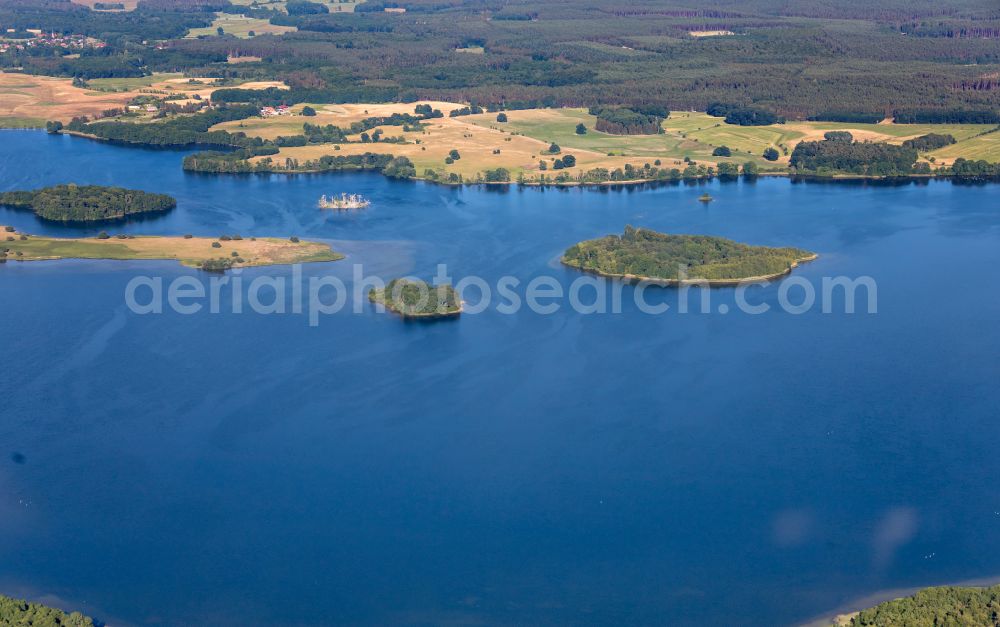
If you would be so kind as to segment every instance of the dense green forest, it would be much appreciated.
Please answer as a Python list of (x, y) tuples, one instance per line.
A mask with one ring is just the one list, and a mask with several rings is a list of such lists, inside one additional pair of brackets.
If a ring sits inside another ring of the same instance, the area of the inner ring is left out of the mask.
[(0, 595), (0, 625), (15, 627), (94, 627), (93, 620), (76, 612), (69, 614), (62, 611), (42, 605)]
[(664, 234), (627, 225), (622, 236), (612, 235), (576, 244), (567, 250), (562, 259), (566, 265), (611, 276), (623, 276), (627, 275), (672, 281), (683, 279), (701, 279), (723, 281), (737, 281), (742, 279), (775, 275), (789, 271), (795, 263), (813, 258), (813, 253), (795, 248), (773, 248), (747, 245), (718, 237)]
[(394, 279), (381, 289), (374, 289), (369, 292), (369, 298), (372, 302), (382, 304), (389, 310), (407, 317), (442, 317), (458, 315), (461, 311), (461, 304), (457, 293), (451, 285), (433, 286), (425, 282), (402, 279)]
[(851, 620), (851, 627), (1000, 627), (1000, 585), (988, 588), (940, 587), (924, 589), (912, 596), (887, 602), (861, 612)]
[[(0, 23), (15, 28), (86, 34), (106, 40), (106, 48), (84, 50), (77, 59), (46, 47), (0, 54), (0, 65), (30, 72), (86, 77), (132, 75), (154, 71), (186, 71), (192, 74), (239, 79), (282, 79), (294, 88), (279, 97), (290, 102), (404, 101), (439, 99), (513, 108), (544, 105), (658, 107), (674, 110), (704, 110), (715, 101), (737, 105), (730, 123), (756, 124), (769, 114), (789, 118), (863, 116), (870, 120), (895, 111), (912, 121), (985, 121), (998, 119), (1000, 104), (1000, 12), (991, 0), (916, 1), (884, 0), (862, 4), (819, 0), (720, 0), (708, 8), (697, 0), (632, 0), (626, 4), (581, 0), (518, 0), (504, 3), (475, 0), (394, 0), (406, 13), (383, 13), (386, 3), (370, 0), (353, 12), (316, 12), (304, 3), (296, 3), (291, 15), (261, 6), (236, 6), (225, 0), (141, 0), (135, 12), (94, 12), (65, 0), (0, 0)], [(297, 32), (240, 39), (227, 35), (180, 39), (188, 29), (210, 25), (214, 11), (237, 13), (297, 28)], [(261, 62), (224, 64), (228, 54), (261, 57)], [(484, 54), (455, 54), (468, 46), (482, 47)], [(733, 33), (697, 38), (692, 32)]]
[(955, 138), (949, 134), (943, 134), (932, 133), (916, 138), (904, 141), (901, 145), (906, 148), (912, 148), (920, 152), (927, 152), (941, 148), (956, 143)]
[(123, 219), (130, 216), (168, 211), (176, 207), (176, 201), (171, 196), (121, 188), (90, 185), (80, 186), (70, 184), (44, 188), (32, 191), (15, 191), (0, 193), (0, 204), (30, 210), (43, 219), (58, 221), (103, 221)]
[(775, 113), (759, 108), (727, 103), (712, 103), (706, 109), (707, 114), (717, 117), (723, 117), (727, 124), (743, 126), (763, 126), (784, 123), (784, 119)]

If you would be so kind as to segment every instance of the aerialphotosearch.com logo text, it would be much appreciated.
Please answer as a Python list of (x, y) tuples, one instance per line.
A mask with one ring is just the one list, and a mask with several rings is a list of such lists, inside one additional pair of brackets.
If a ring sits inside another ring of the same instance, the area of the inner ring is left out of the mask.
[[(650, 315), (673, 313), (727, 314), (734, 310), (747, 315), (760, 315), (776, 309), (796, 316), (818, 309), (823, 313), (877, 313), (877, 285), (873, 277), (822, 277), (817, 283), (802, 276), (788, 275), (776, 282), (751, 280), (721, 290), (710, 286), (710, 282), (687, 278), (683, 284), (665, 290), (661, 282), (643, 280), (628, 282), (583, 273), (567, 284), (554, 276), (540, 275), (526, 281), (508, 275), (491, 282), (477, 276), (466, 276), (454, 281), (443, 263), (431, 283), (435, 286), (451, 285), (457, 293), (465, 316), (492, 310), (508, 316), (526, 309), (538, 315), (553, 315), (565, 306), (582, 315), (617, 314), (633, 310)], [(286, 275), (257, 275), (248, 281), (239, 268), (223, 275), (206, 273), (176, 277), (167, 281), (158, 276), (135, 276), (125, 288), (125, 302), (130, 311), (139, 315), (160, 314), (167, 310), (183, 315), (251, 312), (260, 315), (307, 315), (309, 326), (318, 326), (322, 317), (348, 311), (358, 314), (373, 310), (384, 313), (385, 305), (369, 302), (368, 291), (385, 289), (388, 281), (376, 276), (365, 276), (362, 264), (354, 264), (349, 287), (338, 275), (303, 276), (302, 266), (296, 263)], [(408, 277), (421, 291), (417, 304), (418, 308), (438, 297), (438, 290), (412, 277)], [(766, 286), (775, 288), (764, 293)]]

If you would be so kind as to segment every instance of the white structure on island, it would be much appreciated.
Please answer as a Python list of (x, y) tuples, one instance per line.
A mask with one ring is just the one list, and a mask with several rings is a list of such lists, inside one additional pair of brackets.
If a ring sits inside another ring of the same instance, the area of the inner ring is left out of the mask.
[(350, 194), (342, 193), (339, 198), (335, 196), (329, 198), (325, 195), (321, 196), (318, 203), (319, 207), (325, 209), (360, 209), (368, 207), (371, 204), (369, 200), (358, 194)]

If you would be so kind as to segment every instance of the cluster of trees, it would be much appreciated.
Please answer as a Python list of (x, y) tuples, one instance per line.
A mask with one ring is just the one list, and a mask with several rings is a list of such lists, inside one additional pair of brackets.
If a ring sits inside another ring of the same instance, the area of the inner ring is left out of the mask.
[(772, 112), (760, 108), (717, 102), (709, 105), (706, 109), (707, 114), (716, 117), (723, 117), (727, 124), (746, 126), (763, 126), (784, 123), (784, 118)]
[(421, 119), (428, 119), (443, 118), (443, 113), (439, 110), (434, 108), (429, 104), (417, 104), (414, 109), (415, 114), (421, 117)]
[(1000, 163), (991, 163), (984, 160), (979, 160), (975, 161), (958, 158), (954, 162), (951, 168), (951, 174), (958, 179), (981, 180), (993, 180), (1000, 179)]
[(290, 0), (286, 4), (286, 8), (287, 14), (291, 16), (302, 15), (310, 15), (329, 14), (329, 9), (325, 4), (307, 1), (308, 0)]
[(553, 165), (553, 169), (556, 170), (575, 167), (576, 163), (576, 159), (574, 155), (566, 154), (561, 157), (554, 160)]
[(696, 279), (717, 280), (735, 280), (780, 274), (789, 270), (794, 263), (813, 257), (811, 252), (793, 248), (774, 248), (748, 245), (717, 237), (665, 234), (628, 225), (621, 236), (612, 235), (579, 243), (566, 251), (562, 259), (569, 266), (615, 276), (631, 275), (666, 280)]
[(50, 627), (95, 627), (92, 619), (83, 615), (79, 612), (67, 613), (60, 610), (42, 605), (0, 595), (0, 624), (4, 625), (19, 626)]
[(618, 107), (598, 106), (589, 108), (590, 115), (595, 115), (597, 119), (594, 128), (599, 131), (617, 135), (658, 134), (663, 133), (662, 124), (669, 115), (669, 109), (660, 105), (634, 105), (630, 107)]
[(956, 139), (951, 134), (942, 134), (930, 133), (917, 138), (904, 141), (902, 144), (905, 147), (914, 149), (921, 153), (929, 152), (956, 143)]
[(454, 109), (449, 112), (449, 117), (457, 117), (483, 113), (483, 108), (477, 105), (473, 105), (471, 106)]
[[(559, 184), (573, 183), (586, 184), (594, 184), (641, 181), (674, 181), (703, 179), (718, 176), (723, 179), (733, 179), (741, 174), (740, 165), (729, 163), (720, 163), (717, 169), (694, 163), (690, 163), (682, 170), (678, 168), (667, 168), (647, 163), (639, 167), (628, 163), (622, 168), (611, 170), (604, 168), (595, 168), (572, 175), (564, 171), (550, 178), (543, 172), (533, 181), (544, 184), (550, 183)], [(743, 167), (742, 172), (744, 176), (753, 177), (758, 174), (758, 167), (752, 162), (747, 162)], [(527, 178), (522, 178), (521, 182), (529, 182)]]
[(171, 196), (121, 188), (90, 185), (80, 186), (70, 184), (49, 187), (31, 191), (15, 191), (0, 193), (0, 204), (30, 210), (43, 219), (57, 221), (90, 222), (116, 220), (135, 215), (164, 212), (173, 209), (177, 203)]
[(206, 272), (217, 273), (223, 273), (232, 268), (235, 261), (236, 262), (242, 262), (242, 259), (219, 257), (221, 258), (206, 259), (200, 263), (199, 268)]
[(911, 147), (898, 146), (884, 143), (856, 142), (846, 132), (847, 138), (834, 134), (822, 141), (812, 141), (800, 142), (792, 152), (790, 164), (796, 171), (810, 174), (843, 173), (871, 176), (903, 176), (913, 174), (918, 155), (917, 150)]

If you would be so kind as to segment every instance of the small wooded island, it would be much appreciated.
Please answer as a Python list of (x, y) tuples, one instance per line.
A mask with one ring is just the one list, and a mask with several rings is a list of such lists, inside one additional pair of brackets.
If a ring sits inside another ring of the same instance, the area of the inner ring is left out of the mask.
[(31, 191), (13, 191), (0, 193), (0, 205), (29, 210), (45, 220), (72, 222), (93, 222), (119, 220), (132, 216), (154, 214), (168, 211), (176, 207), (176, 201), (172, 196), (122, 188), (92, 185), (80, 186), (68, 184), (43, 188)]
[(462, 310), (462, 305), (457, 293), (450, 285), (433, 286), (423, 281), (413, 281), (405, 279), (393, 279), (383, 289), (371, 289), (368, 295), (371, 302), (384, 305), (387, 309), (406, 318), (444, 318), (458, 316)]
[(220, 273), (231, 268), (331, 261), (341, 260), (344, 256), (335, 252), (326, 244), (297, 239), (259, 238), (244, 239), (237, 235), (214, 238), (141, 236), (109, 236), (103, 233), (95, 238), (53, 238), (32, 236), (15, 232), (11, 227), (0, 227), (0, 262), (69, 259), (144, 260), (177, 260), (183, 265)]
[(612, 235), (579, 243), (568, 249), (560, 260), (565, 265), (605, 276), (630, 280), (647, 280), (666, 285), (706, 282), (711, 286), (727, 286), (750, 280), (770, 280), (788, 273), (800, 263), (810, 261), (818, 257), (815, 253), (795, 248), (775, 248), (749, 245), (718, 237), (687, 235), (673, 235), (627, 226), (622, 236)]

